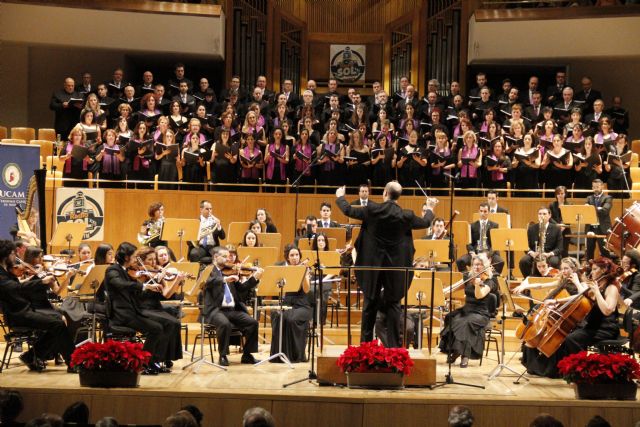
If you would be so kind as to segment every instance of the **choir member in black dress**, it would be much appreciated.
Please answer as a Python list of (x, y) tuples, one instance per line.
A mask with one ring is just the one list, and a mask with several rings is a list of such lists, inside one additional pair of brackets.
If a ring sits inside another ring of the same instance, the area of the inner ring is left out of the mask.
[[(284, 311), (283, 317), (284, 321), (282, 326), (283, 330), (282, 351), (292, 363), (308, 361), (305, 352), (309, 323), (313, 315), (313, 311), (307, 295), (310, 287), (308, 270), (297, 292), (287, 292), (284, 296), (284, 304), (293, 308)], [(279, 353), (279, 331), (280, 311), (272, 311), (271, 317), (272, 331), (271, 355)], [(300, 252), (296, 246), (290, 244), (285, 247), (284, 253), (285, 262), (277, 265), (289, 265), (294, 266), (307, 264), (302, 262)], [(277, 362), (281, 359), (273, 359), (272, 362)]]
[[(83, 158), (72, 157), (73, 146), (79, 146), (84, 147), (86, 142), (85, 134), (80, 126), (75, 126), (71, 131), (68, 137), (68, 141), (60, 152), (59, 159), (64, 161), (63, 174), (63, 178), (70, 178), (76, 180), (87, 180), (90, 165), (94, 164), (95, 160), (87, 154)], [(62, 184), (67, 187), (87, 187), (87, 181), (66, 181)]]
[(94, 113), (91, 109), (86, 109), (81, 111), (79, 126), (81, 126), (86, 136), (86, 145), (95, 144), (101, 142), (101, 130), (99, 125), (94, 122)]
[(403, 187), (416, 187), (416, 180), (424, 188), (425, 175), (426, 167), (428, 163), (425, 153), (425, 149), (418, 144), (418, 132), (414, 130), (409, 136), (409, 143), (397, 152), (395, 162), (391, 164), (398, 169), (399, 181)]
[(135, 262), (134, 253), (136, 249), (132, 244), (125, 242), (120, 244), (116, 252), (116, 263), (107, 268), (103, 285), (110, 299), (112, 307), (112, 312), (110, 320), (114, 325), (123, 326), (145, 333), (145, 338), (143, 349), (151, 353), (149, 367), (142, 373), (154, 375), (159, 373), (159, 363), (163, 362), (166, 356), (170, 329), (161, 323), (143, 314), (138, 299), (138, 294), (145, 291), (162, 292), (162, 285), (154, 283), (142, 283), (147, 280), (142, 275), (140, 279), (134, 279), (129, 275), (129, 271), (133, 271)]
[[(310, 138), (309, 129), (303, 128), (300, 132), (298, 142), (295, 144), (293, 152), (294, 158), (294, 169), (295, 175), (294, 180), (299, 178), (298, 177), (303, 173), (302, 179), (299, 181), (300, 185), (306, 186), (314, 184), (314, 180), (312, 168), (308, 168), (315, 153), (316, 147), (311, 143)], [(300, 192), (306, 192), (311, 190), (303, 188)]]
[(435, 146), (428, 152), (429, 158), (429, 185), (433, 188), (445, 188), (449, 185), (444, 173), (451, 173), (451, 170), (455, 168), (455, 164), (446, 133), (442, 127), (435, 130)]
[[(628, 192), (632, 186), (630, 173), (631, 159), (631, 153), (627, 141), (627, 136), (624, 134), (618, 134), (615, 139), (615, 143), (609, 146), (606, 159), (603, 164), (606, 172), (608, 172), (607, 186), (608, 190), (624, 190), (627, 192), (618, 192), (612, 193), (614, 198), (629, 198)], [(629, 158), (627, 162), (625, 156)]]
[(177, 140), (184, 142), (184, 136), (187, 132), (186, 128), (188, 127), (189, 123), (189, 119), (181, 113), (180, 108), (180, 101), (171, 101), (169, 108), (168, 123), (171, 130), (177, 135), (178, 135)]
[(349, 144), (346, 149), (346, 156), (351, 158), (347, 160), (347, 181), (349, 186), (357, 187), (368, 182), (370, 175), (371, 158), (369, 148), (364, 145), (363, 136), (358, 129), (350, 133)]
[[(246, 115), (244, 123), (242, 127), (242, 134), (253, 134), (255, 139), (256, 144), (260, 147), (261, 150), (266, 147), (267, 143), (266, 131), (264, 127), (264, 118), (253, 110), (249, 110)], [(261, 123), (259, 119), (262, 119), (262, 123)]]
[[(120, 181), (123, 177), (123, 167), (125, 159), (125, 155), (124, 152), (117, 143), (117, 135), (115, 130), (111, 129), (106, 129), (104, 136), (104, 141), (103, 148), (96, 157), (96, 161), (101, 163), (100, 172), (100, 180)], [(122, 184), (114, 182), (102, 182), (101, 186), (105, 188), (122, 188)]]
[(74, 347), (71, 336), (62, 318), (59, 313), (50, 314), (36, 310), (32, 307), (33, 292), (39, 293), (41, 288), (45, 289), (55, 283), (55, 279), (52, 275), (42, 279), (33, 280), (25, 283), (20, 283), (14, 274), (14, 267), (16, 263), (16, 247), (14, 243), (8, 240), (0, 240), (0, 305), (2, 305), (4, 320), (11, 327), (24, 327), (39, 330), (40, 334), (30, 350), (21, 355), (20, 359), (30, 370), (41, 371), (45, 369), (44, 360), (48, 359), (57, 354), (62, 354), (67, 364), (71, 361), (70, 357)]
[[(338, 140), (338, 131), (332, 130), (327, 133), (327, 139), (320, 144), (317, 148), (317, 155), (320, 160), (318, 162), (318, 180), (321, 185), (333, 187), (339, 185), (343, 185), (344, 177), (343, 164), (344, 166), (344, 146)], [(324, 192), (331, 192), (331, 189), (324, 189)]]
[[(139, 122), (134, 129), (132, 138), (127, 146), (127, 155), (129, 163), (128, 172), (128, 179), (140, 181), (151, 181), (153, 174), (153, 166), (154, 154), (152, 148), (152, 140), (147, 132), (147, 125), (143, 122)], [(144, 188), (148, 185), (136, 183), (134, 188)]]
[(84, 107), (85, 110), (91, 110), (94, 115), (94, 123), (98, 125), (102, 131), (106, 130), (108, 125), (107, 120), (107, 112), (101, 108), (101, 106), (97, 96), (94, 92), (87, 95)]
[(613, 131), (610, 118), (605, 116), (600, 119), (600, 123), (599, 132), (594, 136), (594, 140), (595, 144), (599, 151), (605, 151), (610, 144), (614, 143), (617, 136), (617, 133)]
[(157, 101), (153, 93), (146, 93), (142, 98), (140, 102), (140, 110), (136, 112), (136, 114), (138, 121), (144, 121), (148, 128), (153, 130), (153, 127), (157, 121), (157, 118), (162, 114), (161, 110), (157, 107)]
[[(522, 147), (518, 147), (514, 152), (513, 159), (511, 165), (515, 173), (515, 179), (514, 177), (515, 187), (519, 190), (539, 189), (539, 179), (538, 174), (541, 163), (541, 157), (539, 148), (535, 146), (535, 136), (531, 133), (527, 133), (522, 140)], [(540, 195), (535, 192), (519, 192), (515, 193), (520, 197), (537, 197)]]
[(573, 167), (573, 157), (570, 151), (563, 147), (563, 138), (559, 133), (553, 136), (552, 148), (546, 150), (545, 155), (541, 164), (541, 168), (545, 177), (546, 188), (553, 188), (571, 181), (571, 171)]
[[(202, 147), (201, 149), (199, 138), (197, 134), (192, 134), (190, 140), (189, 145), (183, 148), (180, 160), (180, 166), (182, 169), (182, 181), (188, 183), (193, 183), (200, 184), (204, 182), (206, 176), (205, 163), (203, 155), (206, 151)], [(203, 187), (202, 185), (189, 185), (184, 187), (187, 190), (201, 191)]]
[(202, 103), (196, 107), (195, 115), (193, 117), (199, 120), (201, 127), (201, 132), (205, 138), (205, 141), (209, 141), (212, 139), (215, 129), (214, 123), (215, 121), (215, 117), (208, 113), (207, 114), (206, 108)]
[(584, 137), (584, 127), (578, 124), (573, 127), (572, 132), (565, 140), (564, 146), (575, 154), (580, 153), (584, 145), (585, 138)]
[(573, 156), (574, 158), (574, 188), (584, 190), (591, 189), (593, 180), (599, 178), (602, 174), (603, 170), (602, 159), (596, 148), (595, 149), (593, 138), (589, 136), (584, 139), (584, 142), (579, 154)]
[[(143, 316), (161, 324), (166, 334), (165, 338), (168, 342), (166, 347), (166, 351), (164, 355), (158, 355), (160, 360), (164, 363), (164, 367), (159, 367), (159, 373), (168, 373), (174, 361), (182, 358), (181, 330), (181, 322), (174, 316), (168, 313), (162, 306), (161, 301), (171, 299), (178, 289), (179, 284), (185, 277), (180, 273), (176, 274), (175, 279), (167, 280), (167, 273), (161, 272), (154, 276), (152, 281), (161, 286), (161, 292), (155, 292), (148, 290), (144, 290), (136, 295), (141, 312)], [(138, 267), (144, 270), (155, 271), (160, 268), (155, 249), (148, 247), (142, 247), (137, 249), (133, 256)], [(142, 261), (143, 265), (139, 265), (138, 260)]]
[(564, 258), (568, 256), (568, 251), (571, 240), (568, 236), (571, 232), (570, 227), (565, 225), (563, 221), (561, 208), (562, 206), (572, 204), (566, 201), (567, 193), (567, 188), (564, 186), (557, 186), (554, 193), (555, 200), (549, 204), (548, 208), (553, 222), (559, 225), (563, 238), (563, 247), (561, 255)]
[(458, 357), (462, 356), (460, 367), (467, 368), (470, 359), (480, 359), (484, 350), (485, 331), (497, 306), (499, 298), (498, 286), (493, 274), (489, 260), (482, 255), (473, 256), (471, 271), (464, 274), (465, 286), (464, 284), (465, 302), (463, 307), (457, 309), (445, 316), (444, 327), (441, 333), (440, 350), (448, 354), (448, 362), (455, 363)]
[[(165, 133), (161, 144), (156, 143), (156, 150), (155, 159), (159, 161), (158, 178), (159, 181), (178, 182), (178, 164), (180, 160), (179, 146), (176, 144), (174, 131), (168, 130)], [(177, 189), (177, 184), (161, 184), (159, 188), (166, 189)]]
[[(237, 183), (238, 179), (238, 158), (239, 144), (232, 144), (230, 136), (231, 134), (229, 129), (223, 129), (219, 134), (219, 138), (214, 143), (211, 150), (211, 158), (213, 179), (216, 184), (227, 183)], [(215, 189), (223, 190), (225, 186), (216, 186)]]
[[(289, 162), (289, 148), (283, 140), (283, 133), (281, 128), (276, 128), (273, 132), (271, 140), (265, 151), (264, 161), (265, 163), (265, 175), (266, 183), (274, 185), (279, 185), (283, 186), (287, 181), (287, 165)], [(275, 192), (285, 192), (285, 187), (277, 187), (267, 188), (269, 190)]]
[(375, 141), (371, 151), (372, 177), (372, 183), (374, 187), (384, 187), (390, 180), (395, 179), (394, 172), (393, 161), (395, 156), (394, 149), (392, 145), (387, 138), (380, 138)]
[[(239, 152), (239, 158), (241, 167), (240, 182), (244, 184), (257, 184), (263, 173), (264, 163), (262, 153), (256, 143), (256, 138), (253, 133), (245, 134), (243, 132), (244, 140), (244, 147)], [(254, 187), (246, 187), (246, 191), (253, 191)]]

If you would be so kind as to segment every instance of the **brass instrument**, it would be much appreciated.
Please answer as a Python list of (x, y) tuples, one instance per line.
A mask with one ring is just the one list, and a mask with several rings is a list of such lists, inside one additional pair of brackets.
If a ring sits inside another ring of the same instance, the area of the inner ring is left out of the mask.
[[(27, 191), (26, 204), (24, 210), (17, 206), (15, 207), (16, 211), (18, 228), (19, 232), (26, 234), (33, 233), (28, 223), (28, 219), (32, 209), (34, 198), (37, 192), (37, 181), (35, 175), (30, 178)], [(39, 246), (39, 243), (35, 237), (24, 238), (29, 246)]]
[(210, 216), (213, 218), (213, 222), (211, 225), (203, 227), (201, 226), (200, 231), (199, 229), (197, 240), (194, 244), (196, 246), (202, 239), (211, 234), (217, 229), (221, 227), (221, 223), (219, 219), (214, 216)]
[(159, 239), (162, 233), (163, 224), (163, 220), (161, 217), (159, 220), (150, 222), (147, 227), (147, 234), (138, 233), (137, 237), (138, 241), (142, 245), (147, 245), (151, 242), (155, 240)]
[(488, 250), (487, 243), (487, 236), (488, 220), (486, 224), (486, 225), (483, 226), (482, 222), (480, 222), (480, 228), (481, 226), (480, 235), (480, 239), (478, 245), (477, 252), (479, 253), (484, 252)]

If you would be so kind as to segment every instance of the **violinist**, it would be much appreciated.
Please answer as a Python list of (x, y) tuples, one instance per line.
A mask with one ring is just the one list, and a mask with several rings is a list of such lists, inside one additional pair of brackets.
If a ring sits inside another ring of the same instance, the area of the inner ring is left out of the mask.
[(20, 283), (33, 282), (41, 286), (31, 287), (31, 305), (33, 309), (47, 314), (56, 315), (60, 317), (60, 313), (52, 306), (50, 299), (54, 299), (61, 292), (61, 288), (55, 276), (43, 267), (43, 253), (42, 249), (35, 247), (28, 247), (25, 252), (24, 263), (28, 268), (24, 269), (23, 275), (20, 279)]
[[(283, 329), (283, 334), (282, 351), (292, 363), (307, 361), (305, 352), (309, 323), (313, 316), (313, 312), (312, 307), (308, 300), (307, 295), (310, 289), (310, 270), (308, 269), (297, 292), (287, 292), (284, 296), (284, 304), (293, 308), (285, 311), (283, 315), (284, 320)], [(300, 250), (292, 244), (287, 244), (284, 250), (284, 255), (285, 261), (277, 264), (288, 266), (307, 265), (306, 260), (302, 262)], [(280, 312), (274, 310), (271, 314), (272, 334), (271, 355), (279, 353), (279, 330)], [(279, 357), (270, 361), (273, 362), (280, 362)]]
[(245, 247), (258, 247), (262, 245), (258, 242), (258, 240), (257, 233), (254, 232), (250, 230), (247, 230), (244, 234), (242, 240), (238, 246)]
[(203, 262), (210, 263), (209, 257), (212, 249), (220, 244), (220, 240), (226, 238), (225, 232), (220, 220), (212, 214), (212, 203), (208, 200), (202, 200), (199, 205), (200, 209), (200, 226), (197, 245), (190, 249), (189, 258), (190, 262)]
[(640, 274), (637, 273), (640, 268), (640, 251), (633, 249), (625, 252), (625, 253), (621, 261), (621, 266), (623, 270), (623, 277), (622, 286), (620, 291), (622, 300), (624, 305), (629, 308), (640, 309)]
[[(166, 279), (166, 269), (158, 270), (158, 259), (154, 248), (144, 247), (137, 249), (133, 256), (134, 260), (133, 266), (138, 271), (147, 271), (153, 273), (157, 273), (150, 276), (144, 276), (142, 280), (152, 281), (150, 283), (156, 283), (162, 287), (161, 292), (156, 292), (149, 290), (144, 290), (137, 294), (138, 303), (141, 310), (142, 315), (162, 325), (165, 334), (165, 338), (168, 342), (164, 356), (159, 355), (159, 359), (164, 362), (164, 366), (159, 366), (157, 370), (161, 373), (169, 373), (174, 361), (182, 358), (181, 332), (181, 323), (175, 316), (166, 312), (163, 308), (161, 302), (166, 299), (172, 297), (176, 290), (174, 283), (184, 279), (180, 273), (175, 280), (171, 281)], [(166, 247), (161, 248), (166, 252)]]
[[(590, 262), (591, 272), (579, 282), (572, 276), (571, 282), (577, 287), (578, 294), (575, 298), (589, 298), (592, 302), (592, 308), (583, 322), (566, 337), (558, 349), (549, 358), (541, 354), (533, 360), (526, 359), (526, 365), (528, 373), (554, 378), (558, 377), (557, 363), (568, 355), (580, 352), (605, 340), (617, 339), (619, 334), (617, 303), (620, 295), (616, 281), (620, 268), (608, 258), (601, 257)], [(562, 304), (572, 297), (554, 302), (544, 302), (562, 315)], [(547, 329), (552, 325), (550, 319), (547, 323)], [(571, 287), (565, 283), (567, 290)]]
[(265, 208), (258, 208), (256, 211), (255, 218), (253, 218), (261, 223), (259, 224), (264, 224), (263, 229), (265, 233), (276, 233), (278, 232), (277, 228), (268, 212), (267, 212)]
[[(30, 370), (41, 371), (45, 369), (45, 360), (57, 354), (62, 354), (67, 365), (71, 359), (71, 354), (74, 348), (71, 336), (64, 322), (58, 313), (51, 314), (47, 312), (36, 310), (31, 305), (33, 292), (44, 286), (49, 286), (41, 280), (30, 281), (21, 284), (11, 272), (16, 262), (15, 244), (8, 240), (0, 240), (0, 304), (3, 310), (4, 319), (10, 327), (22, 327), (38, 329), (41, 333), (30, 350), (21, 354), (20, 359)], [(74, 368), (68, 368), (68, 372), (75, 372)]]
[(239, 283), (239, 277), (236, 273), (225, 277), (222, 271), (229, 258), (229, 252), (226, 248), (216, 247), (213, 251), (213, 260), (215, 266), (206, 282), (203, 292), (204, 307), (203, 314), (206, 323), (214, 325), (218, 334), (219, 365), (228, 367), (229, 363), (227, 358), (231, 331), (233, 327), (241, 329), (245, 339), (241, 364), (253, 364), (258, 362), (251, 353), (258, 352), (258, 331), (259, 325), (258, 321), (249, 315), (246, 307), (241, 301), (239, 293), (256, 287), (263, 272), (262, 268), (257, 269), (245, 283)]
[(498, 304), (498, 285), (494, 278), (489, 259), (483, 254), (473, 256), (471, 264), (471, 271), (464, 274), (465, 286), (464, 290), (465, 296), (465, 302), (464, 306), (446, 315), (444, 322), (444, 327), (441, 332), (440, 350), (448, 354), (447, 363), (455, 363), (458, 357), (462, 356), (460, 366), (462, 368), (467, 368), (470, 359), (480, 359), (483, 354), (485, 331)]
[(138, 294), (144, 291), (161, 292), (163, 287), (159, 283), (147, 282), (144, 276), (134, 279), (129, 275), (129, 271), (135, 269), (136, 260), (134, 256), (136, 249), (131, 243), (123, 242), (118, 247), (115, 257), (116, 263), (107, 268), (103, 285), (111, 300), (112, 312), (110, 322), (115, 325), (124, 326), (144, 333), (146, 337), (143, 348), (151, 353), (151, 358), (148, 366), (142, 374), (149, 375), (157, 375), (160, 370), (159, 363), (165, 360), (170, 338), (170, 330), (163, 324), (143, 314), (143, 310), (138, 301)]
[(433, 220), (431, 227), (431, 233), (426, 235), (423, 239), (428, 240), (449, 240), (449, 236), (445, 227), (445, 221), (442, 217), (438, 217)]

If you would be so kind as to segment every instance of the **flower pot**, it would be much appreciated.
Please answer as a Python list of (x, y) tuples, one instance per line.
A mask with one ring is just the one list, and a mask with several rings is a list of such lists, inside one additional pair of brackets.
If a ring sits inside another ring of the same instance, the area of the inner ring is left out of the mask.
[(359, 388), (382, 389), (402, 389), (404, 386), (404, 373), (384, 372), (346, 372), (347, 384), (349, 388)]
[(125, 388), (134, 388), (139, 386), (140, 373), (125, 371), (104, 371), (80, 370), (79, 375), (80, 385), (86, 387)]
[(596, 383), (592, 384), (584, 383), (573, 383), (577, 399), (608, 400), (636, 400), (637, 386), (635, 382), (627, 382), (625, 383), (612, 383), (600, 384)]

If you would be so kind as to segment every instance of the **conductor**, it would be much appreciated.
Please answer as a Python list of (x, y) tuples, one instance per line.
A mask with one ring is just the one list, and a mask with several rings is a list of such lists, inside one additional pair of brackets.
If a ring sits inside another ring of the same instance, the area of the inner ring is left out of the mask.
[[(362, 221), (361, 231), (355, 243), (357, 254), (356, 266), (379, 267), (411, 267), (415, 250), (411, 230), (428, 228), (434, 216), (433, 209), (437, 203), (437, 199), (427, 198), (426, 204), (427, 208), (422, 218), (415, 215), (413, 211), (401, 208), (397, 203), (403, 188), (398, 182), (392, 181), (386, 185), (383, 194), (383, 204), (368, 204), (362, 207), (351, 206), (345, 198), (345, 186), (336, 189), (336, 204), (346, 216)], [(361, 342), (373, 341), (373, 330), (378, 310), (385, 313), (388, 333), (388, 347), (401, 347), (398, 327), (401, 312), (399, 303), (404, 295), (405, 272), (384, 270), (356, 270), (356, 277), (364, 293), (364, 302), (361, 326)], [(412, 274), (406, 280), (410, 284)]]

